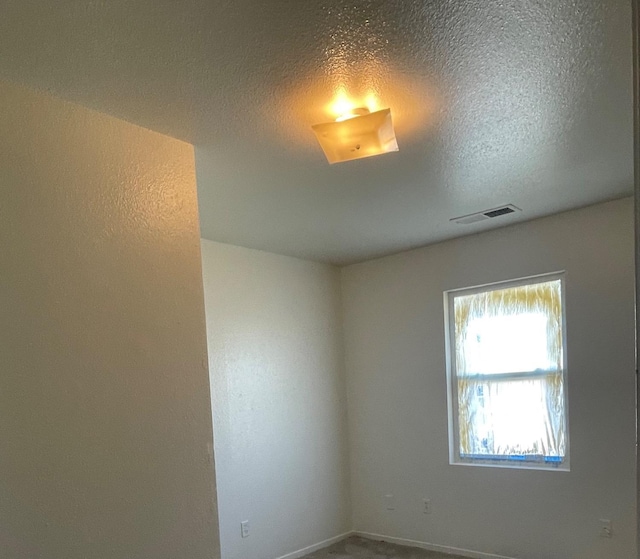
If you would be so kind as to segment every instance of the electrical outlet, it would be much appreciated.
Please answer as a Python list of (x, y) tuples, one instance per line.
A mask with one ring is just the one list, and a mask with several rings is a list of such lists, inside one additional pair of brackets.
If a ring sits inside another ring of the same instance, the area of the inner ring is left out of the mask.
[(611, 538), (613, 534), (611, 521), (608, 519), (600, 519), (600, 531), (599, 536), (605, 538)]
[(388, 494), (386, 495), (385, 496), (385, 506), (386, 510), (395, 510), (395, 499), (393, 494)]
[(241, 524), (241, 538), (245, 538), (249, 537), (249, 530), (250, 526), (249, 525), (249, 521), (242, 521)]
[(423, 498), (423, 514), (431, 514), (432, 512), (432, 507), (431, 500), (427, 498)]

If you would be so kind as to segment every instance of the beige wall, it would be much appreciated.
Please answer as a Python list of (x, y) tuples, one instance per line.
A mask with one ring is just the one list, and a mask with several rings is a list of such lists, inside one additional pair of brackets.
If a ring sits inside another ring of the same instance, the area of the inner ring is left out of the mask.
[(191, 146), (89, 110), (6, 84), (0, 84), (0, 471), (0, 558), (210, 559), (219, 557), (214, 473), (210, 448), (212, 441), (193, 153)]
[[(623, 199), (343, 268), (344, 323), (350, 430), (354, 523), (355, 530), (523, 559), (631, 559), (636, 557), (635, 472), (633, 199)], [(566, 270), (566, 304), (571, 472), (539, 471), (448, 465), (448, 454), (443, 291), (562, 270)], [(600, 518), (612, 520), (614, 535), (610, 540), (598, 537)], [(384, 495), (394, 494), (397, 510), (386, 510)], [(431, 498), (433, 513), (422, 514), (422, 498)]]
[[(343, 367), (339, 270), (330, 266), (204, 240), (202, 246), (214, 424), (222, 554), (225, 559), (274, 559), (347, 532), (351, 527), (345, 389)], [(240, 522), (249, 520), (249, 538), (241, 538)]]

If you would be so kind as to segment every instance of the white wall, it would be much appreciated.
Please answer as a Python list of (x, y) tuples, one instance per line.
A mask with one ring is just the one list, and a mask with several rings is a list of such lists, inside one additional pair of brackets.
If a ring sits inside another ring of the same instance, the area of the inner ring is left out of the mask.
[(7, 84), (0, 84), (0, 556), (4, 559), (211, 559), (219, 557), (213, 464), (207, 453), (212, 438), (193, 152), (191, 146), (97, 113)]
[[(339, 271), (330, 266), (203, 240), (202, 249), (213, 409), (222, 555), (223, 559), (272, 559), (344, 533), (350, 529), (349, 482), (346, 413), (346, 388), (344, 384)], [(241, 539), (240, 523), (245, 520), (250, 522), (250, 536)]]
[[(344, 303), (354, 522), (357, 530), (527, 559), (635, 559), (634, 342), (633, 302), (634, 290), (632, 199), (624, 199), (348, 267), (342, 270)], [(571, 452), (571, 472), (517, 470), (448, 465), (448, 455), (443, 303), (442, 291), (566, 269), (566, 293)], [(598, 519), (612, 519), (614, 531), (613, 539), (598, 538)], [(383, 496), (390, 493), (396, 496), (396, 511), (385, 510)], [(433, 514), (421, 514), (422, 497), (432, 499)]]

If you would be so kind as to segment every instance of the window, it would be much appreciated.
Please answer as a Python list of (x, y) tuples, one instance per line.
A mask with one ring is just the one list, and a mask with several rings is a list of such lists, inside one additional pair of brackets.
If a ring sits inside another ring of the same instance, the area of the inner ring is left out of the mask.
[(564, 274), (554, 274), (477, 288), (445, 292), (447, 329), (451, 463), (457, 463), (569, 469), (564, 320)]

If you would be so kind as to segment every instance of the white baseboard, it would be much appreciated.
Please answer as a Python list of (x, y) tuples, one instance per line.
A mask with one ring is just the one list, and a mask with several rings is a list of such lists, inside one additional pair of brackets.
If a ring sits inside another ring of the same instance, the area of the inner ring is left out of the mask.
[(306, 555), (331, 545), (345, 539), (350, 536), (354, 534), (353, 532), (347, 532), (296, 551), (289, 553), (276, 559), (300, 559)]
[(377, 540), (404, 546), (412, 547), (449, 554), (457, 555), (473, 559), (515, 559), (509, 557), (458, 548), (434, 544), (413, 540), (383, 535), (357, 531), (355, 531), (351, 534), (373, 540)]

